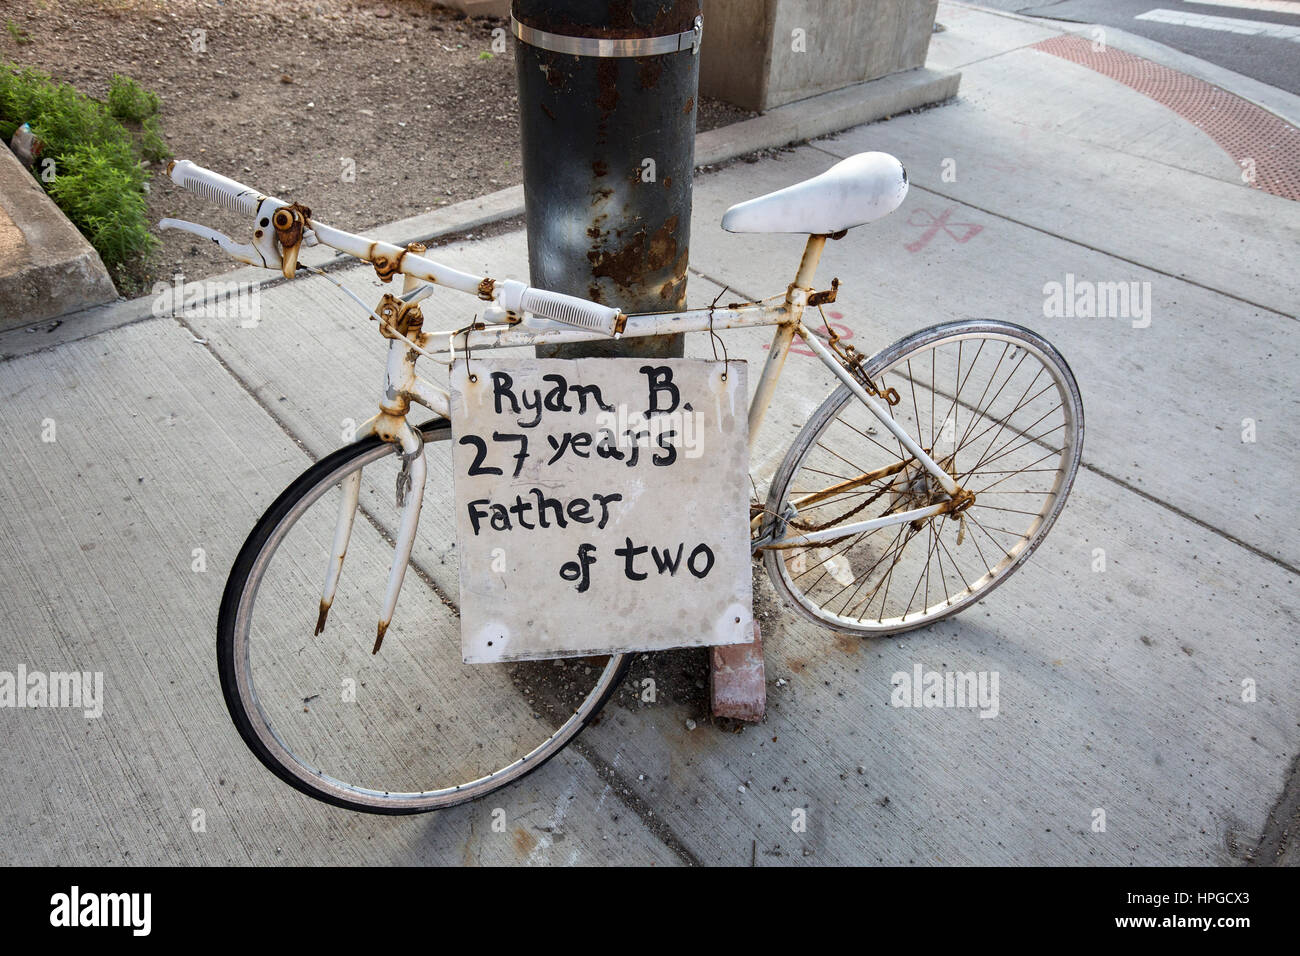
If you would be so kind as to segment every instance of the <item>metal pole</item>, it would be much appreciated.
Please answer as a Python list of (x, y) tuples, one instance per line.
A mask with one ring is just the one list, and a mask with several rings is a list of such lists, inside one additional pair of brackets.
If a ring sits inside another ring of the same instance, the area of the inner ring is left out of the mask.
[[(685, 308), (699, 63), (698, 50), (700, 0), (513, 0), (513, 8), (531, 285), (620, 307), (629, 314)], [(675, 357), (684, 354), (681, 334), (613, 341), (536, 347), (539, 357), (634, 356)]]

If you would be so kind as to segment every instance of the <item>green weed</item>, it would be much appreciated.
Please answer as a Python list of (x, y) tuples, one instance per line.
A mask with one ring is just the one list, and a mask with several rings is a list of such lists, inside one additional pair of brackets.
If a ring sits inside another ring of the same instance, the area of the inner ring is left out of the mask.
[(90, 241), (121, 288), (134, 286), (143, 274), (148, 257), (159, 245), (149, 228), (145, 196), (147, 176), (139, 160), (162, 161), (170, 156), (158, 128), (159, 97), (125, 76), (114, 75), (105, 103), (90, 97), (38, 70), (0, 63), (0, 135), (8, 142), (17, 127), (26, 121), (42, 145), (34, 173), (52, 198)]

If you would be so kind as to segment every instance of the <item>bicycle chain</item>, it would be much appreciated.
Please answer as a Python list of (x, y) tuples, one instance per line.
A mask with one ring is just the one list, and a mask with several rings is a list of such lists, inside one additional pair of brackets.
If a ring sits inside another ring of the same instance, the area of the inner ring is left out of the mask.
[[(887, 486), (845, 513), (820, 524), (808, 524), (790, 518), (786, 523), (800, 531), (807, 533), (814, 533), (831, 527), (857, 515), (892, 489)], [(853, 536), (853, 534), (849, 534), (819, 543), (822, 547), (829, 547)], [(962, 530), (964, 534), (964, 523)]]
[(886, 487), (867, 499), (856, 507), (845, 513), (822, 524), (811, 525), (792, 519), (786, 523), (806, 533), (814, 533), (831, 527), (845, 520), (854, 516), (876, 501), (890, 489)]

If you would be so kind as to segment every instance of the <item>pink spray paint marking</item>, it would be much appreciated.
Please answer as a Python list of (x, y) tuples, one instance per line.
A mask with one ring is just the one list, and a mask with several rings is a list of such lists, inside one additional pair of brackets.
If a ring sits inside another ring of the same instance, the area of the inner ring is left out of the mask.
[[(908, 221), (909, 226), (926, 229), (917, 241), (904, 244), (909, 252), (916, 253), (927, 245), (942, 231), (949, 235), (956, 243), (965, 243), (984, 230), (983, 226), (971, 223), (949, 222), (955, 207), (948, 207), (937, 217), (927, 209), (914, 209)], [(918, 215), (927, 218), (917, 221)], [(953, 231), (960, 228), (962, 232)]]

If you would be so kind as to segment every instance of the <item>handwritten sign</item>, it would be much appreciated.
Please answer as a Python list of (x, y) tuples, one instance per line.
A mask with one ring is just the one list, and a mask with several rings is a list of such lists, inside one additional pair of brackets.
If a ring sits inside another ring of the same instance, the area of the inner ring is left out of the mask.
[(746, 368), (743, 363), (672, 359), (474, 359), (457, 359), (451, 370), (453, 466), (460, 577), (462, 654), (468, 664), (742, 643), (752, 640)]

